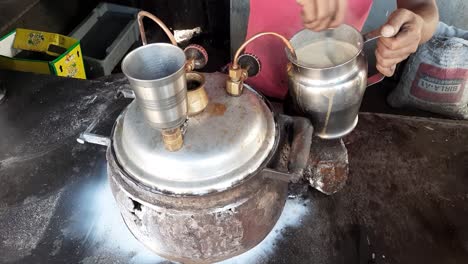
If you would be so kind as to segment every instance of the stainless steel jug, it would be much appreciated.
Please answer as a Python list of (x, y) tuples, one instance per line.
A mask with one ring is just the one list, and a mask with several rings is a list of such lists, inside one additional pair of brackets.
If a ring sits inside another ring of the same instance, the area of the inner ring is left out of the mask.
[[(332, 67), (324, 68), (315, 68), (304, 64), (287, 50), (286, 50), (291, 66), (288, 70), (289, 82), (289, 91), (296, 109), (302, 112), (312, 121), (316, 135), (325, 139), (331, 139), (343, 137), (354, 129), (358, 121), (358, 113), (366, 87), (382, 80), (384, 76), (379, 73), (367, 78), (368, 69), (367, 60), (362, 50), (365, 42), (379, 37), (379, 33), (375, 31), (363, 36), (359, 31), (348, 25), (342, 25), (337, 28), (319, 32), (315, 32), (305, 29), (294, 35), (290, 41), (296, 51), (300, 48), (315, 41), (323, 40), (329, 38), (348, 43), (357, 48), (356, 54), (345, 62)], [(316, 52), (334, 52), (326, 50)]]

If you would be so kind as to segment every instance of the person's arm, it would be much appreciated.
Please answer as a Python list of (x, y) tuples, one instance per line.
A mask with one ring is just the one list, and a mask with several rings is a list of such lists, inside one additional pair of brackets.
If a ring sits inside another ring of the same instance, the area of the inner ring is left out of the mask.
[(439, 15), (437, 6), (435, 0), (397, 0), (397, 4), (398, 8), (407, 9), (420, 16), (423, 20), (423, 25), (421, 37), (419, 44), (421, 44), (429, 40), (433, 35), (436, 30), (439, 20)]
[(330, 28), (336, 27), (343, 23), (347, 9), (347, 0), (296, 0), (298, 4), (302, 6), (302, 10), (301, 14), (304, 26), (306, 28), (316, 31), (320, 31), (325, 29)]
[(377, 69), (383, 74), (387, 76), (392, 76), (395, 70), (396, 64), (406, 59), (410, 55), (416, 51), (419, 45), (429, 40), (436, 30), (439, 19), (437, 6), (435, 0), (397, 0), (398, 9), (393, 12), (389, 17), (385, 25), (380, 28), (383, 37), (378, 40), (376, 52), (377, 64)]
[[(418, 46), (431, 38), (436, 29), (439, 18), (437, 6), (435, 0), (397, 0), (398, 9), (391, 14), (384, 26), (379, 29), (383, 37), (379, 38), (376, 51), (377, 64), (376, 66), (379, 71), (386, 76), (392, 76), (395, 70), (396, 64), (404, 60), (417, 50)], [(302, 7), (302, 18), (305, 27), (312, 30), (317, 31), (323, 30), (327, 28), (339, 26), (344, 21), (347, 5), (347, 0), (296, 0)]]

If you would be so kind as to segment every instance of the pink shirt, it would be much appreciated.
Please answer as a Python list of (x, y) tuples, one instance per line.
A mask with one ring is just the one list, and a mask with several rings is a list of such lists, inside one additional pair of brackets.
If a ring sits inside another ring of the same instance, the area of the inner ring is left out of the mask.
[[(246, 52), (255, 54), (260, 59), (262, 66), (262, 70), (258, 76), (249, 78), (246, 82), (251, 85), (257, 90), (268, 96), (279, 98), (284, 98), (287, 92), (287, 79), (286, 66), (288, 61), (284, 51), (284, 44), (279, 40), (270, 36), (265, 36), (254, 41), (246, 48)], [(250, 13), (246, 38), (249, 38), (257, 33), (265, 31), (271, 31), (279, 33), (289, 39), (297, 32), (303, 28), (301, 13), (301, 6), (297, 5), (296, 0), (250, 0)], [(348, 11), (346, 16), (345, 23), (353, 26), (361, 30), (371, 8), (372, 0), (348, 0)]]

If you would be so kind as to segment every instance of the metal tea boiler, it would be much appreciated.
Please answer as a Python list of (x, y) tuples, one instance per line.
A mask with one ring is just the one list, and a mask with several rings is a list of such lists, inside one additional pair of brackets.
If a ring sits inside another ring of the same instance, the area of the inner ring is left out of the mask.
[[(273, 228), (283, 209), (286, 200), (288, 181), (300, 179), (308, 160), (313, 130), (309, 120), (305, 118), (274, 114), (268, 102), (262, 96), (246, 85), (230, 87), (239, 88), (240, 92), (232, 96), (229, 88), (223, 89), (226, 82), (226, 75), (220, 73), (193, 75), (184, 65), (191, 64), (191, 56), (176, 46), (162, 43), (156, 43), (143, 46), (130, 52), (123, 61), (122, 68), (127, 77), (136, 97), (119, 116), (108, 139), (87, 133), (82, 134), (79, 141), (107, 145), (108, 180), (125, 224), (136, 238), (155, 253), (170, 260), (185, 263), (212, 263), (238, 255), (252, 248), (262, 241)], [(286, 168), (280, 171), (274, 164), (278, 157), (278, 150), (288, 138), (293, 138)], [(199, 85), (188, 90), (187, 81), (194, 81)]]

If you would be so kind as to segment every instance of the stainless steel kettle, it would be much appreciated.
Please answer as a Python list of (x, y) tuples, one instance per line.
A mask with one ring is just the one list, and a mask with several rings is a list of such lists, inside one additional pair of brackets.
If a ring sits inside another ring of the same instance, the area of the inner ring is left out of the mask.
[[(342, 25), (337, 28), (319, 32), (315, 32), (305, 29), (300, 31), (291, 38), (290, 43), (296, 51), (302, 47), (311, 43), (329, 38), (351, 44), (356, 48), (356, 54), (344, 62), (331, 67), (322, 68), (307, 66), (288, 49), (286, 49), (287, 55), (291, 65), (288, 70), (289, 91), (296, 109), (309, 118), (314, 126), (316, 135), (325, 139), (331, 139), (343, 137), (354, 129), (358, 121), (358, 113), (366, 87), (375, 84), (385, 77), (379, 73), (367, 78), (368, 69), (367, 60), (362, 50), (365, 43), (379, 37), (379, 33), (375, 31), (363, 36), (358, 30), (348, 25)], [(316, 52), (334, 52), (324, 49)]]

